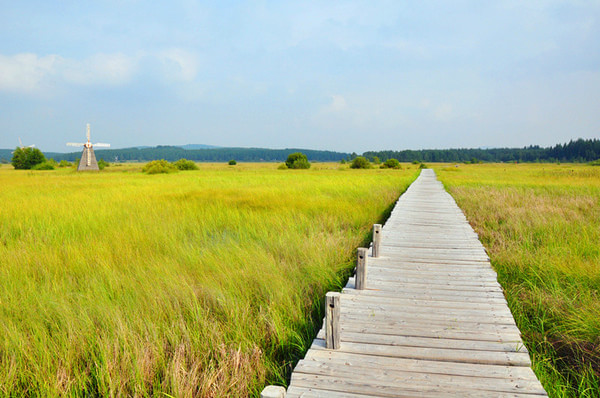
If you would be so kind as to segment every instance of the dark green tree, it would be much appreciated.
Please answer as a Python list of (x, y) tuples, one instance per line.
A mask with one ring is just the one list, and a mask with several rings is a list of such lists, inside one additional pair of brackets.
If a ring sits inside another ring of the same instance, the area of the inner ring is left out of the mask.
[(300, 152), (296, 152), (289, 155), (285, 163), (288, 168), (293, 169), (306, 169), (310, 168), (310, 163), (309, 163), (306, 155)]
[(13, 153), (13, 155), (11, 163), (15, 169), (30, 169), (36, 165), (42, 163), (46, 161), (44, 154), (37, 148), (32, 148), (28, 147), (24, 148), (17, 147)]
[(369, 160), (362, 156), (357, 156), (357, 157), (353, 159), (350, 165), (350, 168), (357, 169), (367, 169), (371, 167)]

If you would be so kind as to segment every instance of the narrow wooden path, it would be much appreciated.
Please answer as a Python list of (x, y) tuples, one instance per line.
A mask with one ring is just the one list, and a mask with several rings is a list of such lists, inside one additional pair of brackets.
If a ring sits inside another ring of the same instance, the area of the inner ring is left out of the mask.
[(538, 397), (547, 395), (530, 367), (529, 357), (482, 244), (451, 196), (445, 191), (432, 170), (423, 170), (420, 176), (400, 199), (382, 230), (379, 258), (368, 257), (366, 288), (356, 291), (352, 277), (340, 296), (340, 348), (333, 350), (325, 348), (325, 331), (321, 330), (307, 354), (295, 367), (287, 393), (286, 398), (331, 397)]

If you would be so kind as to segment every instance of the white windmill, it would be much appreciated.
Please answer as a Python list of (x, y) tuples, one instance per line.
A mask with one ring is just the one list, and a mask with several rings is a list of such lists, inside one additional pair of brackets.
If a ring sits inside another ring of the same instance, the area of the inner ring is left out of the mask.
[(92, 170), (99, 170), (99, 169), (94, 152), (93, 147), (110, 147), (110, 144), (104, 143), (98, 143), (92, 144), (90, 140), (90, 124), (87, 124), (87, 143), (67, 143), (66, 146), (74, 146), (79, 147), (83, 146), (83, 150), (77, 171)]
[[(18, 149), (19, 147), (22, 151), (23, 150), (27, 148), (34, 148), (35, 146), (35, 144), (29, 145), (30, 146), (25, 146), (23, 145), (20, 137), (19, 138), (19, 145)], [(15, 151), (11, 152), (14, 153), (14, 152)]]
[(30, 146), (25, 146), (23, 145), (20, 137), (19, 138), (19, 147), (22, 149), (28, 148), (32, 148), (35, 147), (35, 144), (29, 145)]

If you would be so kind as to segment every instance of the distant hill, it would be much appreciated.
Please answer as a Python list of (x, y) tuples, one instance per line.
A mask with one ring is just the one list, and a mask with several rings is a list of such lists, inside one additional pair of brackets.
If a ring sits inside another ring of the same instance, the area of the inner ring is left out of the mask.
[[(291, 153), (300, 151), (306, 154), (310, 161), (337, 161), (350, 157), (348, 153), (293, 148), (283, 149), (249, 148), (221, 148), (185, 149), (179, 146), (159, 146), (147, 148), (104, 149), (94, 150), (98, 159), (102, 158), (108, 161), (138, 161), (142, 162), (159, 159), (174, 161), (183, 158), (196, 161), (215, 162), (226, 162), (232, 159), (244, 162), (281, 162), (286, 160), (287, 156)], [(58, 161), (63, 159), (72, 161), (80, 157), (81, 151), (69, 153), (45, 153), (47, 157), (51, 157)], [(188, 147), (196, 145), (188, 145)]]
[(223, 147), (209, 145), (199, 144), (188, 144), (184, 145), (179, 145), (178, 147), (188, 150), (203, 149), (208, 149), (221, 148)]

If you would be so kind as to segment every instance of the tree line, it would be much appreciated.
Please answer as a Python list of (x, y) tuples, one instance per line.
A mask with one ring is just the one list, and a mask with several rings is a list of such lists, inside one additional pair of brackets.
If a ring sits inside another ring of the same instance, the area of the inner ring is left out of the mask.
[[(475, 161), (496, 162), (588, 162), (600, 159), (600, 139), (576, 139), (564, 144), (558, 144), (552, 147), (543, 148), (538, 145), (519, 148), (461, 149), (412, 150), (394, 151), (390, 150), (365, 152), (361, 155), (373, 162), (376, 156), (381, 161), (396, 159), (402, 162), (471, 162)], [(144, 162), (161, 159), (173, 162), (183, 158), (195, 161), (216, 162), (226, 162), (232, 159), (244, 162), (284, 162), (290, 153), (301, 152), (305, 154), (309, 161), (330, 161), (351, 160), (360, 155), (353, 153), (300, 149), (232, 148), (187, 149), (176, 146), (159, 146), (148, 148), (133, 148), (102, 150), (95, 151), (96, 157), (110, 162), (119, 161), (135, 161)], [(46, 157), (58, 160), (76, 161), (81, 155), (81, 151), (70, 153), (46, 153)], [(7, 164), (13, 153), (9, 150), (0, 150), (0, 159)]]
[(377, 157), (382, 161), (393, 158), (397, 159), (402, 162), (420, 161), (425, 162), (471, 162), (475, 161), (496, 162), (589, 162), (600, 158), (600, 139), (577, 139), (564, 144), (558, 144), (552, 147), (543, 148), (537, 145), (520, 148), (461, 149), (425, 150), (381, 151), (373, 151), (365, 152), (363, 156), (372, 160)]
[[(217, 162), (227, 162), (233, 159), (244, 162), (284, 162), (290, 153), (297, 152), (302, 152), (312, 161), (339, 161), (349, 156), (348, 153), (329, 151), (298, 149), (232, 148), (219, 148), (186, 150), (180, 147), (170, 146), (158, 146), (150, 148), (132, 148), (105, 150), (95, 150), (96, 157), (111, 161), (138, 161), (142, 162), (160, 159), (175, 161), (183, 158), (194, 161)], [(54, 153), (47, 155), (59, 160), (63, 159), (72, 161), (80, 156), (80, 152), (66, 154)]]

